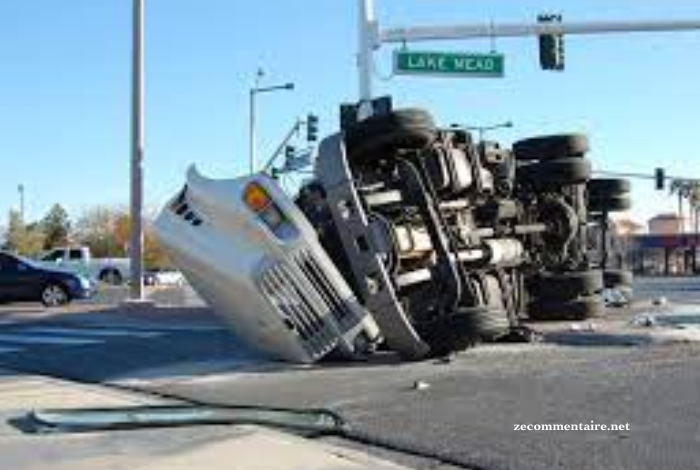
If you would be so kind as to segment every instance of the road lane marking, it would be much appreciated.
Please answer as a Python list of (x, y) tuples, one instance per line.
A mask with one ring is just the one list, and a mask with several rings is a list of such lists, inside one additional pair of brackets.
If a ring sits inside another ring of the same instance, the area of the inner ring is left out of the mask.
[(38, 345), (42, 344), (51, 345), (81, 345), (100, 344), (106, 341), (87, 338), (65, 337), (54, 336), (34, 334), (25, 334), (21, 332), (16, 333), (4, 333), (0, 334), (0, 342), (12, 344), (19, 344)]
[(120, 337), (143, 338), (151, 338), (161, 336), (165, 334), (165, 332), (142, 330), (110, 329), (106, 328), (52, 327), (42, 327), (37, 326), (33, 327), (23, 327), (20, 333), (57, 335), (97, 337)]
[(83, 324), (92, 327), (110, 329), (120, 329), (138, 331), (150, 331), (173, 332), (215, 332), (228, 331), (228, 327), (221, 325), (173, 325), (154, 323), (120, 322), (116, 323), (91, 322), (87, 322)]
[(111, 382), (123, 385), (136, 386), (152, 385), (156, 384), (160, 385), (191, 382), (200, 384), (217, 382), (230, 379), (242, 373), (268, 373), (272, 371), (289, 370), (296, 367), (305, 368), (307, 366), (298, 366), (272, 361), (266, 358), (257, 356), (246, 356), (237, 358), (184, 362), (168, 365), (130, 371), (122, 376), (110, 378)]
[(0, 346), (0, 354), (12, 353), (21, 351), (24, 349), (20, 348), (8, 347)]

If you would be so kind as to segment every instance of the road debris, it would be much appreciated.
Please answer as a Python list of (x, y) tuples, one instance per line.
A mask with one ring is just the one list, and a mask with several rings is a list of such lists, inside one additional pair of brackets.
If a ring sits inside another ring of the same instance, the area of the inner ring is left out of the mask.
[(431, 388), (431, 384), (425, 381), (421, 380), (416, 380), (418, 381), (415, 381), (412, 388), (416, 391), (423, 391), (428, 389)]

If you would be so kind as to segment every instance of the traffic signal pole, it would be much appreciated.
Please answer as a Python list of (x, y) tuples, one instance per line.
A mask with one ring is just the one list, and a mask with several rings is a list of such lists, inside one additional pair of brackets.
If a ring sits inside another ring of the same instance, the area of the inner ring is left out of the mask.
[(360, 119), (370, 116), (373, 112), (371, 101), (373, 97), (372, 81), (373, 63), (373, 56), (374, 50), (378, 49), (380, 45), (378, 34), (378, 24), (375, 17), (374, 0), (358, 0), (359, 4), (358, 33), (359, 44), (357, 61), (359, 74), (359, 96), (360, 100), (358, 114)]
[(358, 58), (358, 69), (360, 106), (359, 118), (364, 118), (372, 114), (371, 103), (373, 96), (372, 84), (373, 64), (373, 53), (384, 44), (430, 41), (509, 37), (519, 37), (549, 35), (587, 35), (616, 34), (640, 32), (670, 32), (700, 30), (700, 20), (640, 21), (614, 21), (551, 23), (460, 24), (440, 26), (428, 26), (398, 27), (381, 29), (375, 17), (374, 0), (358, 0), (359, 13), (358, 32), (359, 43)]

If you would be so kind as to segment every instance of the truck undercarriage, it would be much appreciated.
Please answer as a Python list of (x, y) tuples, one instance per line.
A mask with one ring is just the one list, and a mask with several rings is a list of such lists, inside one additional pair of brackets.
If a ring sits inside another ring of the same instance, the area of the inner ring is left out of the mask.
[[(522, 319), (582, 319), (601, 314), (604, 306), (600, 293), (613, 277), (618, 286), (630, 284), (625, 275), (603, 274), (605, 256), (591, 256), (591, 225), (606, 225), (609, 212), (629, 208), (629, 183), (621, 180), (592, 180), (586, 136), (563, 135), (526, 139), (507, 149), (494, 142), (476, 142), (466, 130), (438, 128), (429, 113), (417, 108), (383, 113), (349, 125), (321, 142), (312, 179), (305, 183), (294, 200), (338, 273), (336, 282), (345, 282), (352, 294), (378, 326), (387, 347), (408, 359), (446, 355), (483, 341), (497, 341), (518, 329)], [(162, 236), (177, 261), (185, 247), (178, 247), (171, 233)], [(293, 219), (291, 207), (279, 208), (279, 217)], [(289, 317), (289, 308), (276, 308), (281, 321)], [(234, 305), (214, 301), (220, 310), (236, 310)], [(254, 218), (257, 214), (244, 204), (239, 210)], [(244, 230), (226, 235), (233, 238), (251, 236)], [(267, 177), (259, 176), (263, 189), (274, 183)], [(314, 284), (315, 269), (303, 272)], [(243, 315), (230, 315), (232, 323), (243, 320)], [(275, 229), (265, 234), (275, 239)], [(189, 266), (179, 266), (187, 276)], [(206, 284), (206, 270), (199, 284)], [(269, 204), (281, 204), (273, 196)], [(266, 215), (261, 224), (270, 226)]]

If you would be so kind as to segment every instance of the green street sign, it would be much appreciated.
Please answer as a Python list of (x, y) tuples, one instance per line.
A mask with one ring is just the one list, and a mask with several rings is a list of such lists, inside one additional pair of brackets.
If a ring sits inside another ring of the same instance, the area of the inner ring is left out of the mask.
[(499, 78), (504, 76), (505, 61), (503, 54), (427, 52), (422, 52), (403, 50), (395, 50), (394, 55), (394, 73), (405, 75), (427, 75), (451, 77), (478, 77)]

